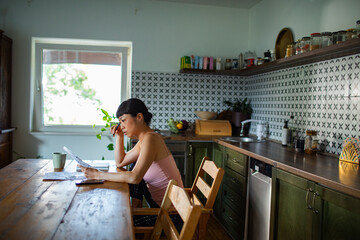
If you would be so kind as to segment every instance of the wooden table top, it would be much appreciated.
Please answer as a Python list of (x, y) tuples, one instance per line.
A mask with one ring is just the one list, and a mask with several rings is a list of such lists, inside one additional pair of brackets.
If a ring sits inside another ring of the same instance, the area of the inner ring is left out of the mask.
[[(47, 159), (20, 159), (5, 167), (0, 170), (0, 239), (112, 239), (134, 239), (133, 224), (131, 214), (128, 184), (122, 183), (106, 182), (103, 184), (75, 186), (74, 181), (42, 181), (45, 173), (54, 171), (52, 161)], [(71, 172), (76, 172), (76, 162), (67, 160), (64, 171)], [(114, 162), (110, 162), (110, 171), (117, 171)]]

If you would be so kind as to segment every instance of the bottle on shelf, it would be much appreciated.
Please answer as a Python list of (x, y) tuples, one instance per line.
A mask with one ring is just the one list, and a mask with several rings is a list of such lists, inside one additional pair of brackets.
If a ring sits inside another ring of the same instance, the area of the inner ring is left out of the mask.
[(291, 115), (289, 120), (288, 123), (288, 130), (289, 134), (288, 132), (287, 145), (289, 147), (294, 148), (294, 143), (295, 131), (296, 133), (295, 128), (295, 124), (294, 117), (295, 116)]
[(289, 132), (288, 125), (288, 121), (286, 120), (285, 119), (284, 124), (282, 131), (282, 146), (287, 146), (287, 141)]

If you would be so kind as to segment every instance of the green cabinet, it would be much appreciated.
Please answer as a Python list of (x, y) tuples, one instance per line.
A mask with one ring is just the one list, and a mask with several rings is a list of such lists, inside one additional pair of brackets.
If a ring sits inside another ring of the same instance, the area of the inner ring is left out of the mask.
[[(212, 158), (215, 163), (217, 166), (218, 167), (224, 168), (223, 164), (223, 160), (225, 155), (225, 147), (216, 143), (214, 143), (213, 146), (213, 151)], [(213, 207), (214, 213), (217, 218), (221, 218), (218, 216), (221, 216), (222, 212), (222, 194), (223, 190), (222, 189), (223, 184), (221, 184)]]
[(200, 166), (202, 159), (206, 156), (212, 159), (212, 150), (213, 142), (190, 142), (190, 140), (187, 144), (188, 154), (187, 159), (186, 170), (185, 183), (185, 187), (191, 187)]
[(360, 200), (339, 192), (333, 190), (306, 179), (278, 169), (273, 167), (271, 217), (271, 224), (270, 233), (271, 239), (354, 239), (360, 237), (359, 225), (360, 227)]
[(227, 148), (221, 148), (217, 151), (213, 151), (219, 156), (222, 149), (223, 163), (225, 173), (222, 185), (222, 190), (220, 198), (220, 206), (215, 212), (216, 217), (221, 221), (224, 227), (232, 237), (234, 239), (243, 239), (245, 230), (246, 212), (247, 187), (248, 177), (248, 157), (240, 153)]

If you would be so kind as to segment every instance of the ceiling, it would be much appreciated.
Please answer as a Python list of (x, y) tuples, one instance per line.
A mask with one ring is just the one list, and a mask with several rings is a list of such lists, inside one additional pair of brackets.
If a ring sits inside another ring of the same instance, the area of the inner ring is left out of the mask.
[(203, 5), (207, 5), (223, 7), (239, 8), (248, 9), (252, 8), (254, 6), (262, 0), (155, 0), (158, 1), (174, 2), (185, 3)]

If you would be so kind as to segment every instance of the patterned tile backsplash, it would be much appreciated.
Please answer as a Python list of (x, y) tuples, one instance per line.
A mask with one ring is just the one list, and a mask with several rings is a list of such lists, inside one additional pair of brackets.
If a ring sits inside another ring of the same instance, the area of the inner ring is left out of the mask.
[[(220, 112), (227, 108), (222, 102), (227, 99), (232, 100), (246, 97), (250, 99), (254, 111), (251, 118), (267, 121), (269, 125), (269, 138), (276, 140), (281, 140), (281, 134), (284, 121), (293, 115), (300, 135), (304, 137), (306, 129), (317, 130), (321, 148), (327, 152), (337, 154), (341, 152), (343, 139), (348, 136), (359, 137), (360, 133), (360, 54), (350, 56), (256, 75), (247, 77), (222, 76), (153, 72), (133, 72), (132, 81), (132, 97), (143, 99), (154, 116), (152, 123), (152, 127), (160, 129), (167, 129), (166, 120), (171, 117), (178, 120), (183, 119), (193, 122), (196, 118), (194, 110), (215, 111)], [(255, 125), (250, 128), (250, 133), (255, 133)]]
[(201, 75), (155, 72), (133, 72), (132, 77), (132, 84), (131, 91), (132, 97), (142, 99), (153, 114), (152, 127), (159, 129), (169, 129), (166, 122), (170, 118), (177, 120), (186, 120), (192, 123), (197, 118), (194, 112), (198, 110), (203, 111), (210, 111), (221, 112), (227, 108), (222, 102), (228, 99), (232, 101), (239, 98), (243, 99), (244, 93), (244, 81), (241, 77), (227, 76)]

